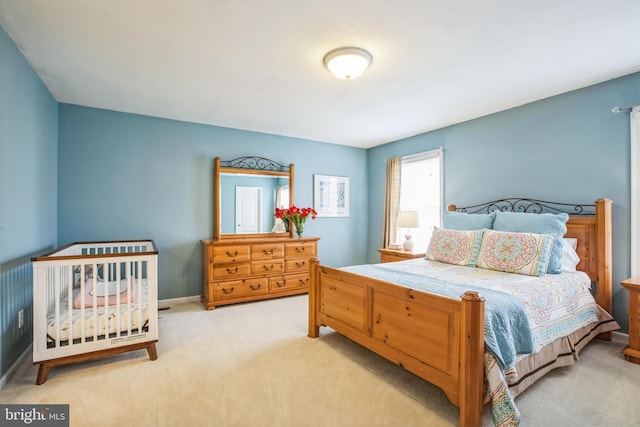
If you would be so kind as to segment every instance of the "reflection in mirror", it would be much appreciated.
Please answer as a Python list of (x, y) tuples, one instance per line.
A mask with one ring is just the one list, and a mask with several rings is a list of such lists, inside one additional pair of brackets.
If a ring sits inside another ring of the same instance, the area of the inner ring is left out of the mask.
[(253, 235), (277, 233), (283, 237), (292, 236), (292, 230), (287, 231), (282, 221), (275, 218), (275, 208), (287, 208), (293, 204), (294, 184), (294, 164), (286, 166), (265, 158), (247, 156), (228, 161), (222, 161), (219, 157), (214, 160), (214, 240), (226, 238), (233, 238), (239, 234), (248, 237)]
[(276, 207), (282, 208), (289, 206), (289, 181), (288, 177), (260, 175), (247, 175), (232, 173), (222, 173), (220, 178), (221, 192), (221, 225), (223, 234), (267, 233), (272, 232), (286, 232), (284, 226), (276, 227), (274, 213)]

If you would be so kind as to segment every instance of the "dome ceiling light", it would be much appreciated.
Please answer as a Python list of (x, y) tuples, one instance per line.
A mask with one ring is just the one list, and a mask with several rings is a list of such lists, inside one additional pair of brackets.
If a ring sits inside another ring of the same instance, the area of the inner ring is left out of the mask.
[(333, 50), (327, 53), (324, 57), (324, 64), (337, 78), (348, 80), (356, 78), (362, 74), (369, 66), (372, 60), (371, 54), (363, 49), (354, 47), (346, 47)]

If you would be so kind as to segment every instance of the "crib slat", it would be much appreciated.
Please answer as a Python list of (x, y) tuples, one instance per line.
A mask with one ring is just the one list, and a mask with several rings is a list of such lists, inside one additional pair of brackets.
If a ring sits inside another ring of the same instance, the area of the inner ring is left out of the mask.
[(67, 311), (68, 315), (67, 317), (68, 321), (68, 326), (69, 334), (68, 345), (73, 345), (74, 327), (73, 317), (72, 319), (73, 311), (73, 288), (74, 284), (73, 265), (67, 265), (67, 272), (68, 279), (66, 282)]
[(127, 283), (129, 291), (127, 294), (127, 332), (130, 337), (132, 333), (132, 301), (133, 289), (132, 287), (134, 279), (133, 278), (132, 268), (131, 262), (127, 262), (126, 267)]
[[(116, 336), (119, 337), (121, 336), (121, 309), (120, 311), (121, 305), (120, 299), (121, 285), (121, 269), (119, 261), (118, 263), (115, 263), (115, 270), (116, 270), (114, 279), (116, 280), (116, 311), (115, 315), (116, 327)], [(107, 292), (104, 293), (107, 294)]]
[(138, 334), (142, 334), (142, 330), (143, 322), (142, 320), (144, 307), (143, 308), (144, 302), (142, 299), (142, 287), (143, 285), (142, 280), (142, 276), (143, 269), (142, 271), (141, 265), (142, 261), (138, 260), (137, 263), (137, 285), (136, 290), (137, 294), (138, 308), (137, 312), (138, 316), (137, 330)]
[(55, 271), (54, 276), (54, 316), (56, 327), (56, 333), (55, 346), (60, 347), (61, 326), (60, 321), (60, 303), (59, 299), (60, 293), (60, 280), (59, 271), (60, 267), (55, 267), (54, 270)]
[(86, 326), (87, 322), (83, 320), (86, 319), (85, 298), (86, 275), (86, 271), (85, 264), (80, 264), (80, 288), (79, 293), (80, 301), (81, 325), (81, 338), (80, 342), (85, 344), (87, 333)]
[(98, 314), (99, 308), (97, 302), (97, 294), (96, 290), (97, 286), (98, 271), (96, 262), (92, 266), (92, 273), (93, 293), (92, 298), (93, 302), (92, 307), (94, 325), (93, 332), (93, 339), (95, 343), (98, 339), (98, 332), (99, 326), (98, 319), (99, 321)]

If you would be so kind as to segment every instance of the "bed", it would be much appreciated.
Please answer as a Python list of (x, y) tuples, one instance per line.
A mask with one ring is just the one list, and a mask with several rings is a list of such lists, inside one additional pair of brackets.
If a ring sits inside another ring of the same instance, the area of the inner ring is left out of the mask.
[[(459, 408), (459, 426), (481, 426), (484, 403), (490, 402), (495, 425), (518, 425), (519, 415), (513, 399), (550, 370), (575, 363), (579, 351), (595, 337), (607, 340), (618, 325), (611, 316), (611, 200), (599, 199), (592, 205), (571, 205), (527, 199), (505, 199), (459, 209), (452, 204), (448, 209), (474, 221), (489, 216), (537, 214), (536, 218), (566, 215), (562, 231), (556, 239), (550, 234), (532, 234), (525, 237), (537, 239), (541, 261), (527, 274), (515, 274), (508, 269), (497, 271), (461, 261), (460, 265), (422, 259), (367, 266), (352, 266), (339, 269), (321, 265), (316, 258), (310, 264), (309, 317), (308, 337), (319, 337), (319, 327), (329, 327), (442, 389), (450, 401)], [(552, 300), (534, 281), (559, 282), (561, 276), (575, 282), (579, 291), (569, 289), (566, 299), (577, 317), (562, 314), (562, 328), (553, 323), (549, 327), (556, 335), (544, 330), (524, 332), (522, 317), (502, 319), (500, 313), (509, 311), (531, 313), (530, 303), (514, 303), (515, 296), (491, 288), (506, 286), (512, 276), (513, 289), (535, 289), (535, 301)], [(571, 240), (575, 243), (576, 264), (573, 272), (551, 273), (551, 254), (558, 242), (564, 245)], [(472, 246), (480, 251), (478, 265), (489, 237), (500, 233), (519, 234), (521, 230), (493, 231), (493, 227), (481, 226), (479, 244), (469, 226), (463, 234), (471, 236)], [(491, 282), (486, 274), (502, 278), (499, 284), (480, 288), (480, 282)], [(438, 277), (425, 270), (427, 264), (440, 272)], [(500, 335), (493, 329), (498, 324)]]
[(36, 384), (40, 385), (46, 382), (50, 369), (54, 366), (131, 351), (146, 349), (150, 359), (157, 359), (155, 344), (158, 338), (157, 293), (157, 260), (158, 252), (152, 240), (135, 241), (85, 242), (71, 244), (32, 259), (33, 275), (34, 323), (33, 361), (39, 368)]

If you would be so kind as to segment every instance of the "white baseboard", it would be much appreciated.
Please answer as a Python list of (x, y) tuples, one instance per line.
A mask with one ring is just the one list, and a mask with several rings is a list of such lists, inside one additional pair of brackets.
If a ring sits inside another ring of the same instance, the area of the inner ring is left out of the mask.
[(0, 389), (4, 388), (4, 387), (8, 382), (11, 378), (33, 353), (33, 347), (31, 343), (5, 373), (0, 379)]
[(196, 295), (194, 296), (182, 297), (176, 298), (159, 300), (158, 305), (159, 309), (163, 307), (169, 306), (171, 304), (190, 302), (199, 302), (200, 300), (200, 295)]

